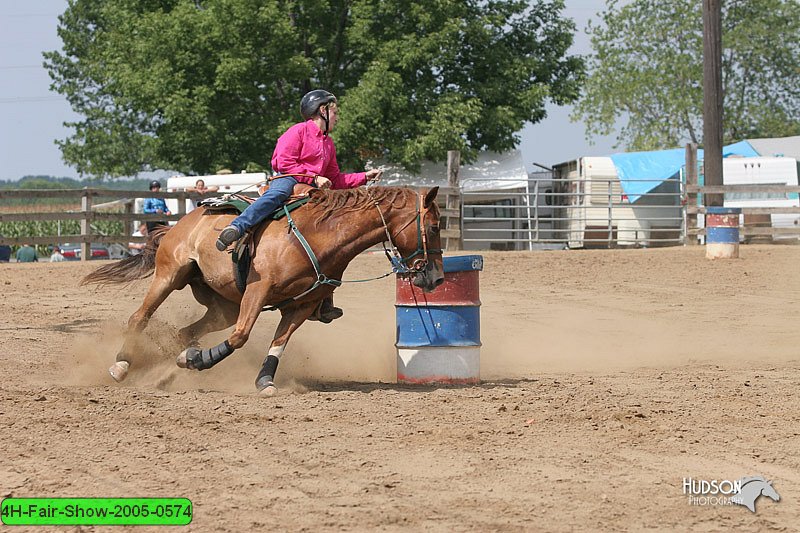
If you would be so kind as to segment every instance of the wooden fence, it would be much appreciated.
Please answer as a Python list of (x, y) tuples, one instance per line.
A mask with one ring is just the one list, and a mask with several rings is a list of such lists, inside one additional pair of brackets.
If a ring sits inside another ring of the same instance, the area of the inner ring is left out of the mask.
[[(134, 221), (177, 221), (186, 214), (186, 199), (197, 200), (217, 195), (213, 193), (201, 194), (186, 191), (166, 192), (136, 191), (83, 188), (85, 189), (25, 190), (0, 190), (0, 200), (21, 200), (62, 199), (80, 201), (80, 210), (61, 212), (38, 212), (0, 213), (0, 222), (76, 220), (80, 221), (80, 235), (35, 235), (12, 237), (0, 236), (0, 244), (16, 245), (25, 244), (50, 244), (81, 243), (81, 260), (87, 260), (90, 256), (90, 243), (120, 243), (126, 246), (130, 242), (142, 242), (146, 239), (142, 237), (132, 237)], [(135, 198), (173, 198), (178, 200), (178, 212), (171, 215), (134, 213)], [(123, 225), (123, 235), (103, 235), (92, 233), (91, 222), (100, 220), (122, 221)], [(95, 209), (117, 205), (122, 208), (122, 212), (102, 212)], [(96, 204), (98, 198), (111, 199), (112, 201)]]
[[(146, 237), (132, 237), (134, 221), (176, 221), (186, 215), (186, 199), (196, 200), (219, 196), (219, 192), (202, 194), (185, 191), (168, 192), (134, 191), (85, 188), (81, 189), (45, 190), (0, 190), (0, 200), (19, 199), (27, 200), (58, 199), (80, 200), (80, 210), (64, 212), (38, 212), (0, 213), (0, 222), (76, 220), (80, 221), (80, 235), (34, 235), (14, 237), (0, 236), (0, 244), (17, 245), (26, 244), (39, 245), (81, 243), (81, 261), (91, 257), (90, 243), (119, 243), (126, 246), (131, 242), (144, 242)], [(441, 238), (449, 245), (448, 249), (460, 249), (460, 194), (457, 187), (441, 187), (438, 203), (446, 206), (440, 210), (444, 228), (441, 232)], [(135, 198), (152, 198), (177, 199), (178, 211), (171, 215), (134, 213)], [(100, 220), (122, 221), (123, 225), (123, 235), (103, 235), (92, 232), (91, 223)], [(123, 212), (101, 212), (97, 208), (120, 206)], [(96, 204), (98, 198), (112, 201)], [(243, 194), (258, 194), (248, 192)]]
[[(706, 215), (707, 206), (697, 206), (698, 194), (754, 194), (765, 193), (782, 196), (788, 199), (790, 195), (800, 193), (800, 186), (772, 185), (734, 185), (708, 186), (686, 185), (686, 244), (697, 244), (697, 236), (706, 234), (706, 228), (700, 228), (696, 222), (698, 215)], [(782, 214), (789, 214), (800, 215), (800, 207), (792, 206), (783, 206), (779, 207), (741, 207), (744, 218), (744, 223), (740, 229), (740, 234), (748, 240), (753, 237), (769, 237), (773, 238), (781, 236), (800, 237), (800, 227), (797, 223), (792, 227), (773, 227), (771, 220), (771, 215)]]

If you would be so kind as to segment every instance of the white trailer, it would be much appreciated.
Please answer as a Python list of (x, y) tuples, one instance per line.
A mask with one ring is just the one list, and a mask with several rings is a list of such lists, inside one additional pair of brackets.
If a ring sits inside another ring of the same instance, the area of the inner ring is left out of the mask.
[[(753, 184), (798, 186), (798, 164), (794, 158), (784, 157), (755, 157), (753, 158), (727, 158), (723, 160), (723, 185)], [(726, 193), (724, 203), (725, 207), (800, 207), (800, 200), (796, 193), (782, 194), (783, 193)], [(800, 215), (794, 214), (772, 214), (770, 220), (772, 227), (778, 228), (795, 227), (800, 225)]]
[[(752, 157), (746, 158), (730, 157), (723, 160), (723, 185), (773, 185), (798, 186), (798, 161), (790, 157)], [(724, 193), (724, 207), (754, 208), (763, 207), (800, 207), (800, 200), (797, 193), (753, 192), (739, 193)], [(800, 223), (800, 214), (746, 215), (742, 214), (740, 218), (740, 225), (770, 225), (776, 228), (797, 227)], [(773, 239), (798, 239), (794, 235), (775, 236)], [(698, 217), (698, 227), (704, 227), (704, 217)]]
[(641, 179), (653, 186), (650, 192), (631, 198), (625, 194), (615, 165), (610, 157), (585, 157), (556, 166), (556, 196), (561, 207), (558, 212), (559, 227), (570, 248), (622, 246), (654, 246), (668, 242), (677, 243), (680, 236), (682, 217), (680, 202), (680, 185), (677, 177), (666, 180)]
[[(173, 176), (167, 180), (167, 191), (178, 191), (194, 187), (197, 181), (202, 179), (207, 187), (217, 187), (220, 195), (238, 192), (246, 193), (250, 195), (257, 194), (258, 188), (267, 181), (267, 174), (262, 172), (254, 173), (247, 173), (243, 172), (236, 174), (221, 174), (198, 176)], [(178, 199), (167, 199), (167, 206), (173, 214), (178, 212)], [(186, 200), (186, 213), (192, 211), (195, 207), (193, 200)]]

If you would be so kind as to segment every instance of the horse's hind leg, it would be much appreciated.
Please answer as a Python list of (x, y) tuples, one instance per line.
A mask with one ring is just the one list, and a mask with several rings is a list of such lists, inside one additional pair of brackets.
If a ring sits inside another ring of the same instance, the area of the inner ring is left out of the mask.
[(209, 349), (201, 349), (194, 347), (189, 347), (177, 357), (176, 363), (179, 367), (200, 370), (209, 369), (223, 360), (246, 343), (254, 325), (262, 310), (268, 296), (269, 284), (264, 281), (250, 283), (246, 289), (241, 302), (235, 329), (226, 341)]
[(135, 357), (136, 345), (139, 335), (146, 326), (153, 314), (169, 295), (173, 291), (183, 288), (191, 278), (196, 268), (194, 263), (189, 263), (171, 268), (158, 265), (153, 279), (141, 305), (131, 316), (128, 321), (124, 345), (116, 357), (116, 363), (109, 368), (109, 373), (118, 382), (124, 380)]
[(194, 296), (199, 303), (207, 308), (205, 314), (197, 321), (183, 328), (179, 332), (180, 341), (184, 347), (196, 345), (199, 339), (210, 332), (219, 331), (231, 326), (236, 322), (239, 312), (239, 304), (225, 299), (208, 286), (204, 281), (196, 278), (189, 283)]

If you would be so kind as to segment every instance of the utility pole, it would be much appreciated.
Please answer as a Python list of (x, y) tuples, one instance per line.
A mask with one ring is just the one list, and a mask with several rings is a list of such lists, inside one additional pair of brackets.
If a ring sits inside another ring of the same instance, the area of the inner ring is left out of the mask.
[[(723, 186), (722, 163), (722, 129), (723, 99), (721, 73), (721, 56), (722, 52), (721, 33), (721, 0), (703, 0), (703, 21), (704, 25), (703, 40), (704, 45), (703, 76), (704, 100), (703, 110), (704, 120), (703, 130), (704, 144), (704, 186)], [(703, 194), (705, 206), (723, 206), (724, 194)]]

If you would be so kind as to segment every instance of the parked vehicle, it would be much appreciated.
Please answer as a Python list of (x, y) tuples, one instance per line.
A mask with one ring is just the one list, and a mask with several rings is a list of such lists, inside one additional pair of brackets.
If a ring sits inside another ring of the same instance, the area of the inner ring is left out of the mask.
[[(67, 261), (72, 261), (81, 260), (81, 244), (66, 243), (60, 246), (61, 253)], [(94, 243), (91, 246), (91, 260), (100, 259), (109, 259), (110, 257), (109, 251), (107, 245)]]

